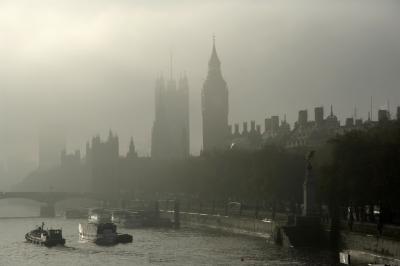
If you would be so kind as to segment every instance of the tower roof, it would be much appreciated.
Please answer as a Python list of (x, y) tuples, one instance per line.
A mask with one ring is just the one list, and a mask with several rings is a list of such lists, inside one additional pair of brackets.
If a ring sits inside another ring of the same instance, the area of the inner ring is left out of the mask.
[(219, 69), (220, 64), (221, 64), (217, 54), (215, 43), (215, 36), (213, 36), (213, 43), (212, 52), (209, 62), (209, 66), (212, 67), (218, 67)]
[(135, 147), (133, 138), (132, 136), (130, 140), (129, 151), (134, 152), (135, 151)]

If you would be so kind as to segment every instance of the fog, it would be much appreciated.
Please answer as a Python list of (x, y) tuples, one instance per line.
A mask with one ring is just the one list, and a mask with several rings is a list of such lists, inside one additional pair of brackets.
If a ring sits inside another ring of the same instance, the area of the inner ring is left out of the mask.
[(375, 118), (377, 108), (386, 104), (389, 98), (392, 109), (400, 103), (400, 15), (400, 4), (396, 1), (278, 0), (256, 1), (101, 1), (81, 0), (37, 1), (1, 0), (0, 6), (0, 75), (1, 159), (6, 168), (21, 164), (33, 169), (37, 160), (38, 131), (65, 128), (68, 150), (83, 149), (86, 141), (96, 134), (107, 136), (109, 128), (119, 134), (121, 154), (127, 153), (129, 138), (133, 135), (139, 155), (150, 155), (151, 129), (154, 117), (154, 83), (159, 74), (169, 75), (169, 54), (173, 53), (173, 74), (176, 78), (185, 71), (189, 79), (190, 97), (191, 153), (198, 154), (202, 146), (200, 92), (205, 78), (212, 45), (212, 34), (216, 35), (217, 50), (222, 63), (222, 71), (229, 88), (230, 104), (229, 120), (233, 123), (253, 119), (262, 124), (265, 116), (286, 114), (290, 124), (296, 120), (298, 110), (323, 105), (327, 113), (330, 104), (341, 120), (353, 114), (356, 107), (358, 116), (366, 119), (372, 95)]

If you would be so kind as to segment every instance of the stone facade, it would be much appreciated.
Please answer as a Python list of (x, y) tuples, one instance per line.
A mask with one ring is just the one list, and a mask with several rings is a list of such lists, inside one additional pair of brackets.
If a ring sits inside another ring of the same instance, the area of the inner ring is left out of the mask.
[[(251, 150), (258, 149), (265, 145), (269, 144), (278, 145), (289, 149), (296, 148), (314, 148), (322, 145), (331, 138), (353, 130), (365, 130), (378, 124), (392, 121), (388, 110), (378, 110), (378, 121), (372, 121), (369, 119), (365, 121), (351, 117), (346, 119), (344, 124), (342, 125), (335, 114), (331, 105), (330, 114), (325, 117), (323, 107), (318, 107), (314, 108), (314, 120), (310, 121), (307, 110), (300, 110), (298, 114), (298, 120), (295, 122), (293, 130), (285, 119), (280, 123), (279, 116), (272, 116), (264, 120), (264, 131), (261, 133), (261, 126), (255, 124), (255, 121), (251, 121), (251, 127), (249, 131), (247, 122), (243, 122), (242, 132), (240, 131), (239, 124), (234, 124), (233, 133), (230, 125), (227, 140), (229, 148)], [(398, 108), (396, 119), (400, 120), (400, 108)]]
[(106, 195), (117, 195), (119, 191), (120, 184), (117, 173), (119, 161), (119, 138), (110, 131), (109, 134), (108, 139), (104, 141), (101, 140), (99, 136), (92, 138), (91, 145), (87, 144), (86, 149), (86, 162), (90, 170), (92, 181), (92, 185), (93, 191)]
[(181, 159), (189, 156), (190, 140), (189, 133), (189, 89), (187, 77), (185, 75), (179, 79), (178, 86), (172, 76), (170, 78), (166, 83), (163, 77), (157, 79), (155, 91), (155, 118), (152, 130), (151, 153), (152, 158), (161, 159)]

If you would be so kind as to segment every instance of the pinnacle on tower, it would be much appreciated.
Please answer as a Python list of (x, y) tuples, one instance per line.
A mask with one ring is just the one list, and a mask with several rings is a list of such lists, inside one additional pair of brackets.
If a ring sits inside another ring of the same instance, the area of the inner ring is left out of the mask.
[(219, 68), (221, 63), (220, 62), (219, 58), (217, 54), (215, 43), (215, 35), (213, 35), (213, 44), (212, 53), (209, 62), (209, 67), (212, 68)]
[(131, 137), (129, 149), (133, 151), (135, 151), (135, 147), (133, 139), (133, 137)]

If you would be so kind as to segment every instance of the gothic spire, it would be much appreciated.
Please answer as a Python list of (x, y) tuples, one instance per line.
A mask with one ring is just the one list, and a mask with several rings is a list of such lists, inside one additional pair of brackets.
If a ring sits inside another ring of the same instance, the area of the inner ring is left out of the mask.
[(133, 142), (133, 137), (131, 137), (129, 148), (127, 155), (127, 158), (135, 158), (137, 157), (137, 153), (135, 149), (134, 140)]
[(213, 42), (212, 53), (209, 62), (209, 67), (212, 68), (219, 68), (221, 64), (217, 54), (215, 43), (215, 35), (213, 35)]
[(135, 147), (133, 139), (133, 137), (131, 137), (130, 142), (130, 144), (129, 149), (133, 151), (135, 151)]

